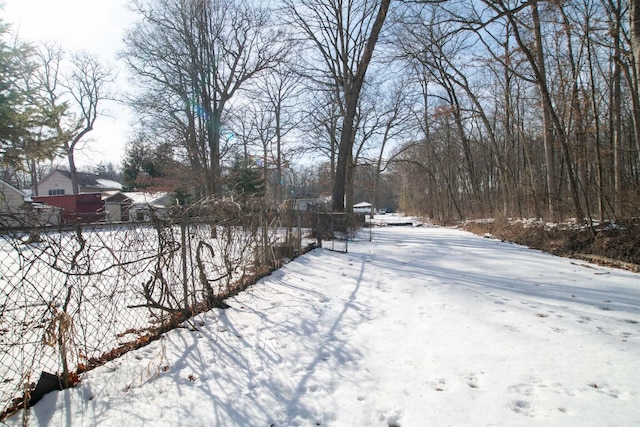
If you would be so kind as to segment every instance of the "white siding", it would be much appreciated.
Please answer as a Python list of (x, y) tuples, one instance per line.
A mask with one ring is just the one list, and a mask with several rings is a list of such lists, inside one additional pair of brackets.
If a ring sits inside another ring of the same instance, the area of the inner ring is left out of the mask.
[(10, 211), (15, 213), (22, 204), (24, 200), (24, 194), (20, 191), (0, 180), (0, 209), (4, 212)]
[(19, 209), (24, 201), (24, 193), (8, 184), (0, 180), (0, 227), (12, 227), (20, 225), (19, 215)]
[(38, 184), (38, 196), (48, 196), (50, 190), (64, 190), (64, 194), (73, 194), (71, 180), (67, 177), (63, 175), (56, 171), (47, 177)]

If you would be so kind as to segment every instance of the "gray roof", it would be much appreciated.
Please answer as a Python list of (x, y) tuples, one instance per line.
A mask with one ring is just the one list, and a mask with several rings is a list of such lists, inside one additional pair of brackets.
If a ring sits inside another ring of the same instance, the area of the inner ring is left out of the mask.
[[(106, 177), (98, 175), (82, 172), (76, 172), (77, 179), (78, 181), (78, 185), (82, 187), (93, 187), (105, 189), (105, 190), (112, 189), (123, 190), (123, 185), (118, 182)], [(71, 173), (68, 171), (57, 169), (56, 171), (67, 177), (71, 180)]]

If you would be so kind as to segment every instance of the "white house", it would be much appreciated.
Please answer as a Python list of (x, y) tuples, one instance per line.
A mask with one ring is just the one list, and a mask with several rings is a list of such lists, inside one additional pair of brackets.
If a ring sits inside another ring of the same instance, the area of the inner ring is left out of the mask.
[(0, 180), (0, 227), (12, 227), (20, 225), (20, 221), (17, 213), (24, 203), (25, 193), (4, 181)]
[(50, 225), (54, 225), (60, 222), (61, 209), (37, 203), (24, 202), (28, 198), (26, 193), (1, 180), (0, 181), (0, 228), (9, 227), (24, 227)]
[[(57, 168), (40, 181), (32, 190), (33, 196), (45, 196), (73, 194), (70, 172), (58, 169)], [(93, 174), (78, 172), (77, 175), (78, 184), (80, 193), (102, 193), (115, 190), (121, 191), (124, 187), (118, 182), (108, 178)]]
[(6, 211), (14, 212), (18, 210), (18, 209), (24, 202), (26, 194), (22, 191), (14, 187), (8, 183), (0, 179), (0, 211), (3, 212), (8, 212)]

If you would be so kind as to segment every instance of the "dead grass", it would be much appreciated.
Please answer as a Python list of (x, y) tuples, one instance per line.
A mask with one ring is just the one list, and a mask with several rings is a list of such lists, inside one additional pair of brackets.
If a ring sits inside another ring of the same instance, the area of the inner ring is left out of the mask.
[(466, 221), (461, 224), (461, 228), (479, 235), (490, 235), (495, 238), (527, 246), (561, 256), (583, 259), (596, 263), (640, 272), (640, 219), (622, 222), (601, 224), (591, 227), (579, 227), (574, 224), (552, 224), (536, 221), (514, 220), (480, 220)]

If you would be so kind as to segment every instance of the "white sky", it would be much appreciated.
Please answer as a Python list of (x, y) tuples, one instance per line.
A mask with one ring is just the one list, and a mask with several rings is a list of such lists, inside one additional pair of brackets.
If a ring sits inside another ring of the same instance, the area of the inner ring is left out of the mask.
[[(12, 30), (17, 33), (21, 39), (34, 42), (45, 41), (56, 41), (68, 52), (85, 50), (99, 56), (102, 61), (107, 63), (120, 72), (119, 85), (126, 85), (125, 73), (116, 61), (116, 54), (122, 47), (122, 37), (125, 30), (131, 26), (135, 17), (125, 9), (126, 0), (0, 0), (0, 15), (3, 21), (12, 25)], [(76, 155), (78, 166), (95, 165), (101, 162), (112, 162), (119, 166), (123, 157), (125, 144), (129, 138), (130, 130), (130, 114), (124, 106), (113, 102), (103, 104), (103, 108), (109, 116), (99, 118), (94, 129), (88, 137), (89, 141), (84, 150)]]

